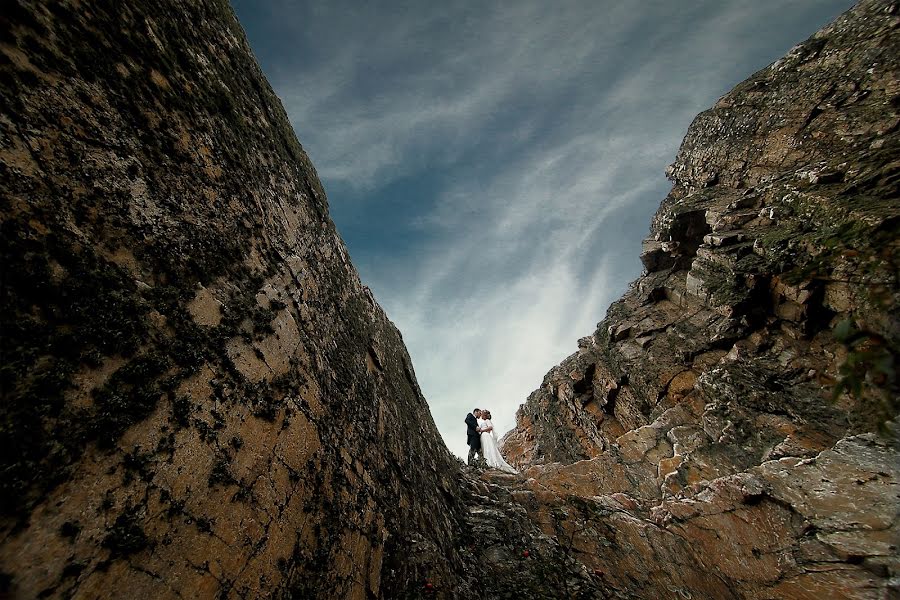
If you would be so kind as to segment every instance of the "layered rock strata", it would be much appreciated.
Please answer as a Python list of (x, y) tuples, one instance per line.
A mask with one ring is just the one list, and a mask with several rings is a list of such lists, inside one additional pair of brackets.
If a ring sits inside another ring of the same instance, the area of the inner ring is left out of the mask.
[(668, 174), (675, 185), (655, 216), (641, 257), (646, 271), (610, 309), (594, 334), (579, 341), (579, 351), (553, 369), (517, 413), (517, 427), (502, 440), (505, 453), (525, 471), (532, 494), (546, 497), (533, 508), (538, 516), (555, 507), (573, 514), (577, 556), (586, 569), (599, 568), (615, 588), (647, 598), (666, 581), (692, 598), (821, 597), (877, 598), (898, 590), (898, 454), (895, 422), (898, 396), (900, 224), (900, 43), (898, 6), (892, 2), (865, 1), (730, 92), (694, 120)]
[(461, 508), (453, 460), (434, 426), (399, 334), (361, 283), (329, 216), (323, 189), (279, 102), (265, 80), (226, 0), (135, 2), (10, 2), (0, 12), (0, 200), (3, 316), (0, 561), (2, 593), (17, 598), (400, 597), (426, 578), (455, 587), (462, 568), (453, 535)]

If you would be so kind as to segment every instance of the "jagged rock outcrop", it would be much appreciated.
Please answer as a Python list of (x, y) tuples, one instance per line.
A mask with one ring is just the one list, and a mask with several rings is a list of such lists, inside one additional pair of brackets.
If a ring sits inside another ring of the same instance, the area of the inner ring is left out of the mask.
[(666, 583), (694, 598), (817, 597), (880, 598), (898, 591), (898, 454), (895, 419), (898, 409), (897, 357), (900, 352), (900, 251), (900, 8), (894, 2), (864, 1), (778, 61), (752, 76), (695, 119), (668, 174), (675, 185), (655, 216), (642, 258), (646, 271), (610, 309), (595, 333), (579, 342), (579, 351), (553, 369), (517, 413), (517, 427), (502, 440), (506, 455), (525, 470), (538, 518), (555, 507), (581, 524), (572, 529), (579, 562), (588, 570), (599, 568), (613, 589), (649, 598)]
[(426, 577), (446, 588), (466, 589), (454, 536), (462, 510), (455, 463), (433, 423), (399, 334), (359, 280), (327, 212), (325, 194), (225, 0), (114, 2), (13, 2), (0, 12), (0, 204), (3, 286), (0, 572), (0, 594), (13, 597), (144, 598), (282, 597), (393, 598), (419, 592)]
[(713, 480), (693, 493), (676, 495), (661, 503), (641, 498), (633, 492), (609, 492), (597, 477), (593, 460), (528, 469), (526, 479), (486, 473), (469, 501), (472, 505), (470, 522), (489, 544), (476, 558), (493, 585), (487, 598), (650, 598), (671, 597), (720, 599), (763, 598), (890, 598), (896, 570), (898, 468), (895, 450), (872, 433), (845, 439), (813, 459), (787, 458), (769, 461), (738, 474)]

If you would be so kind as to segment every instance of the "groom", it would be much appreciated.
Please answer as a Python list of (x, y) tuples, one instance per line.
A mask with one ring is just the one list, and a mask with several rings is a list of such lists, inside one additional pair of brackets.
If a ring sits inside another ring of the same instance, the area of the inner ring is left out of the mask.
[(467, 414), (465, 418), (465, 422), (467, 426), (467, 443), (470, 448), (468, 454), (468, 465), (473, 466), (476, 454), (483, 460), (480, 438), (480, 433), (477, 426), (477, 420), (481, 415), (482, 410), (475, 408), (472, 412)]

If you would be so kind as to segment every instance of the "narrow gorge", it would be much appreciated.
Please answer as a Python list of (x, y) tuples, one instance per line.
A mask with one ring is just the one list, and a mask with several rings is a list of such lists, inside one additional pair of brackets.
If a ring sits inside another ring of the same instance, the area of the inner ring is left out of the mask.
[(641, 258), (645, 271), (571, 356), (552, 369), (523, 404), (501, 446), (520, 476), (470, 469), (449, 453), (436, 429), (400, 333), (360, 280), (329, 214), (324, 190), (226, 0), (11, 1), (0, 14), (0, 244), (2, 248), (2, 374), (0, 598), (490, 598), (883, 599), (900, 595), (900, 456), (897, 438), (900, 337), (900, 4), (885, 0), (864, 0), (775, 63), (749, 77), (694, 120), (667, 175), (674, 185), (653, 219)]

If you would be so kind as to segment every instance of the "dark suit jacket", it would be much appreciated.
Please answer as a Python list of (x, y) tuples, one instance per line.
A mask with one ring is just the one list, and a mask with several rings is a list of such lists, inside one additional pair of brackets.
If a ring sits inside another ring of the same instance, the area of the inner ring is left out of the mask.
[(467, 444), (474, 449), (480, 449), (481, 445), (480, 440), (480, 433), (476, 431), (477, 427), (477, 419), (472, 413), (468, 413), (465, 419), (465, 422), (467, 426)]

